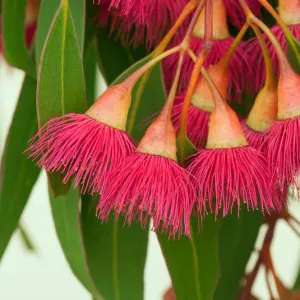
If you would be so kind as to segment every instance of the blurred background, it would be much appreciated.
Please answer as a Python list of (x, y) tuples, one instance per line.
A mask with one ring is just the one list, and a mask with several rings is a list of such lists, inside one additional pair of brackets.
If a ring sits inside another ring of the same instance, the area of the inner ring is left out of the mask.
[[(45, 173), (42, 173), (32, 193), (21, 220), (22, 224), (30, 235), (35, 247), (35, 252), (29, 252), (24, 246), (19, 232), (15, 233), (0, 264), (0, 299), (7, 300), (27, 299), (34, 300), (64, 300), (68, 299), (77, 300), (86, 300), (92, 298), (72, 274), (65, 259), (56, 236), (54, 225), (52, 219), (47, 190)], [(285, 223), (279, 222), (272, 247), (275, 267), (284, 284), (289, 287), (293, 285), (300, 262), (300, 240)], [(13, 69), (0, 60), (0, 153), (2, 152), (7, 131), (8, 131), (24, 75), (21, 71)], [(169, 288), (171, 283), (155, 233), (150, 232), (150, 238), (148, 255), (144, 280), (146, 285), (145, 300), (160, 300), (165, 291)], [(268, 300), (268, 295), (265, 284), (264, 275), (261, 271), (254, 285), (254, 293), (259, 299)], [(291, 200), (291, 213), (299, 219), (300, 215), (300, 203)], [(100, 75), (98, 74), (99, 87), (98, 95), (105, 87)], [(258, 250), (266, 228), (263, 227), (256, 245)], [(252, 268), (256, 253), (254, 251), (247, 268)]]

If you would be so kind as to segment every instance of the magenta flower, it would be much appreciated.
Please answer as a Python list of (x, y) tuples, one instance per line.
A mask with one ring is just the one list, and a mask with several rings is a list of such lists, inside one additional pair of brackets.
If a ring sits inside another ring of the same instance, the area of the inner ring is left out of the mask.
[(125, 131), (128, 108), (130, 100), (130, 92), (120, 84), (107, 90), (89, 110), (84, 114), (70, 114), (52, 119), (42, 127), (31, 141), (31, 145), (26, 151), (33, 160), (36, 160), (39, 167), (44, 167), (48, 173), (57, 172), (64, 174), (64, 184), (74, 177), (74, 186), (82, 184), (82, 193), (91, 192), (96, 192), (100, 182), (104, 181), (110, 169), (115, 167), (119, 164), (129, 155), (133, 153), (135, 148)]
[(297, 182), (297, 178), (299, 174), (300, 166), (300, 161), (299, 157), (300, 147), (299, 137), (300, 127), (300, 118), (296, 117), (288, 120), (278, 120), (270, 129), (268, 137), (268, 158), (271, 171), (277, 180), (281, 192), (285, 192), (287, 186), (291, 185), (299, 189), (299, 183)]
[(218, 215), (221, 209), (224, 218), (236, 206), (240, 209), (241, 205), (244, 203), (248, 209), (256, 209), (260, 208), (262, 211), (279, 210), (281, 206), (276, 194), (271, 189), (268, 182), (267, 161), (261, 152), (249, 146), (235, 112), (222, 100), (217, 102), (216, 107), (211, 115), (210, 122), (208, 140), (206, 145), (206, 149), (200, 149), (198, 153), (192, 157), (192, 161), (187, 170), (196, 178), (196, 184), (199, 197), (200, 206), (206, 210), (207, 203), (211, 211)]
[(112, 32), (117, 32), (117, 35), (136, 46), (145, 43), (148, 48), (158, 44), (166, 33), (176, 21), (184, 7), (188, 2), (188, 0), (178, 0), (174, 1), (164, 0), (98, 0), (99, 8), (98, 20), (102, 26), (110, 26)]
[(98, 216), (103, 220), (107, 220), (110, 214), (114, 211), (116, 218), (121, 214), (125, 215), (126, 221), (130, 224), (137, 216), (142, 225), (145, 226), (149, 217), (153, 217), (153, 230), (167, 232), (172, 236), (184, 234), (190, 237), (190, 217), (196, 196), (192, 182), (186, 170), (178, 165), (176, 161), (176, 141), (175, 132), (170, 120), (161, 116), (151, 124), (138, 147), (136, 153), (130, 156), (108, 176), (106, 187), (100, 199), (98, 207)]
[(291, 67), (284, 64), (284, 71), (281, 72), (280, 79), (278, 85), (278, 112), (277, 121), (270, 128), (268, 132), (268, 158), (270, 171), (273, 176), (272, 178), (277, 181), (280, 191), (285, 191), (288, 186), (291, 185), (299, 189), (299, 185), (297, 182), (297, 177), (300, 171), (300, 158), (299, 154), (300, 148), (300, 138), (299, 140), (300, 126), (300, 76), (293, 71)]

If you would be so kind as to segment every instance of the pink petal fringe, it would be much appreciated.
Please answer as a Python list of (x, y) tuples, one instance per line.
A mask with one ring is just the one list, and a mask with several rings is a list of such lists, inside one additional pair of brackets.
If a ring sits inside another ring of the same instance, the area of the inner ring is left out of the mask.
[[(189, 108), (188, 114), (187, 127), (187, 133), (188, 137), (195, 146), (200, 149), (205, 147), (207, 141), (208, 133), (208, 125), (210, 117), (210, 113), (203, 110), (197, 108), (191, 104)], [(179, 129), (180, 121), (183, 103), (185, 96), (186, 95), (182, 94), (177, 96), (175, 100), (174, 106), (172, 112), (172, 119), (174, 127), (178, 134)]]
[(36, 160), (39, 167), (44, 167), (47, 172), (57, 172), (65, 174), (63, 182), (66, 183), (74, 176), (74, 186), (82, 185), (82, 193), (91, 192), (98, 192), (99, 185), (104, 181), (109, 173), (109, 169), (113, 168), (120, 164), (126, 157), (133, 153), (135, 148), (127, 135), (123, 132), (101, 123), (85, 115), (77, 114), (68, 114), (62, 117), (58, 117), (51, 120), (41, 128), (31, 141), (31, 145), (26, 151), (33, 160)]
[[(145, 43), (148, 49), (157, 44), (162, 40), (164, 35), (176, 21), (188, 1), (189, 0), (178, 0), (174, 1), (166, 0), (109, 0), (98, 0), (99, 8), (98, 20), (100, 24), (106, 26), (109, 24), (112, 32), (116, 32), (121, 39), (135, 46)], [(112, 22), (108, 22), (110, 18)]]
[(198, 205), (205, 208), (205, 213), (207, 202), (211, 211), (218, 215), (221, 209), (223, 218), (229, 213), (231, 213), (235, 205), (240, 209), (242, 203), (246, 204), (248, 210), (250, 209), (254, 210), (260, 208), (262, 211), (281, 210), (281, 205), (278, 199), (272, 196), (276, 192), (270, 192), (271, 189), (268, 184), (267, 161), (261, 153), (252, 147), (242, 147), (238, 148), (218, 149), (205, 149), (201, 150), (194, 156), (191, 164), (187, 169), (196, 178), (200, 204)]
[(105, 221), (114, 210), (117, 220), (120, 214), (124, 214), (129, 225), (138, 215), (141, 225), (145, 226), (149, 217), (153, 217), (153, 230), (157, 231), (161, 228), (162, 232), (168, 232), (170, 236), (175, 237), (176, 233), (179, 236), (183, 234), (190, 236), (190, 217), (196, 196), (193, 185), (185, 169), (179, 166), (176, 162), (166, 158), (137, 152), (133, 155), (128, 157), (118, 168), (111, 172), (107, 180), (107, 187), (99, 201), (98, 209), (98, 217)]
[(299, 154), (300, 150), (300, 117), (292, 119), (278, 121), (270, 127), (268, 134), (268, 159), (270, 171), (273, 180), (277, 181), (280, 191), (284, 193), (289, 185), (295, 187), (299, 190), (299, 184), (297, 181), (297, 176), (299, 175), (300, 165), (300, 158)]
[[(228, 100), (234, 99), (235, 101), (240, 103), (242, 92), (246, 90), (248, 86), (248, 76), (243, 76), (249, 73), (250, 67), (244, 57), (245, 56), (243, 47), (238, 47), (230, 62), (229, 71)], [(231, 37), (223, 40), (215, 40), (211, 51), (204, 63), (205, 67), (216, 64), (226, 53), (235, 39)], [(176, 72), (178, 60), (178, 54), (173, 54), (164, 60), (163, 63), (164, 78), (166, 86), (169, 90)], [(194, 65), (193, 59), (186, 55), (184, 61), (179, 89), (184, 90), (187, 88)], [(191, 41), (191, 49), (197, 54), (201, 51), (203, 44), (203, 40), (194, 37)]]

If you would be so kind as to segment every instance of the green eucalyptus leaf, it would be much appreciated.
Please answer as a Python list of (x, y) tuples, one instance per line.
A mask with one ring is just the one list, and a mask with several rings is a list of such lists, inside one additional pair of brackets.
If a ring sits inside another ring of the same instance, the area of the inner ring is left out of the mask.
[(260, 211), (251, 212), (244, 210), (240, 212), (239, 218), (235, 213), (223, 219), (219, 235), (219, 250), (220, 272), (220, 277), (214, 297), (214, 300), (225, 300), (238, 299), (240, 292), (241, 284), (240, 286), (241, 281), (244, 276), (247, 263), (254, 248), (255, 244), (260, 228), (263, 223), (263, 217)]
[(199, 300), (204, 300), (213, 299), (213, 297), (219, 276), (218, 249), (218, 237), (220, 225), (220, 221), (216, 222), (214, 215), (210, 214), (204, 219), (202, 227), (198, 233), (198, 220), (194, 217), (191, 218), (191, 231), (192, 235), (191, 239), (182, 236), (179, 240), (171, 240), (166, 236), (157, 234), (161, 246), (172, 281), (177, 300), (184, 300), (188, 299)]
[(112, 217), (107, 223), (103, 224), (95, 217), (95, 213), (98, 199), (86, 194), (82, 199), (82, 225), (83, 235), (87, 258), (87, 262), (92, 276), (97, 288), (106, 300), (112, 300), (117, 299), (121, 300), (134, 299), (143, 299), (144, 287), (144, 282), (143, 278), (145, 263), (147, 252), (148, 230), (140, 228), (140, 225), (134, 223), (129, 227), (125, 225), (122, 218), (116, 223)]
[(60, 4), (61, 0), (50, 0), (52, 1), (45, 0), (41, 0), (39, 17), (38, 21), (38, 25), (36, 35), (36, 45), (35, 49), (36, 55), (36, 65), (39, 66), (40, 59), (44, 46), (45, 41), (50, 27), (54, 17)]
[(13, 66), (19, 68), (23, 70), (29, 74), (34, 77), (36, 76), (34, 62), (27, 49), (25, 43), (25, 17), (27, 0), (3, 0), (2, 5), (2, 34), (4, 50), (4, 55), (7, 62)]
[[(38, 76), (37, 100), (38, 118), (40, 127), (47, 123), (50, 119), (70, 113), (83, 113), (86, 108), (84, 73), (81, 59), (81, 55), (78, 44), (69, 5), (67, 0), (62, 0), (48, 33), (42, 53)], [(51, 188), (56, 196), (63, 195), (68, 191), (68, 187), (62, 184), (60, 179), (61, 175), (53, 174), (49, 178)]]
[(121, 44), (119, 40), (110, 35), (109, 28), (98, 30), (97, 37), (97, 60), (99, 68), (107, 84), (109, 85), (123, 72), (127, 69), (131, 67), (134, 63), (140, 60), (145, 57), (146, 53), (145, 49), (141, 47), (137, 49), (133, 49), (126, 45)]
[[(62, 1), (60, 0), (41, 0), (39, 17), (38, 22), (38, 26), (36, 36), (36, 56), (37, 66), (39, 65), (40, 59), (47, 37), (50, 28), (56, 13)], [(69, 8), (73, 17), (74, 27), (76, 34), (80, 51), (82, 55), (83, 48), (85, 21), (85, 0), (69, 0)]]
[(58, 238), (62, 247), (65, 257), (68, 262), (70, 267), (74, 274), (88, 291), (97, 299), (101, 298), (95, 287), (88, 270), (86, 263), (85, 251), (83, 245), (79, 211), (80, 207), (80, 195), (78, 190), (71, 188), (67, 195), (56, 198), (54, 198), (51, 191), (49, 191), (49, 195), (53, 218)]
[(74, 24), (74, 27), (76, 34), (81, 56), (83, 55), (84, 43), (85, 28), (86, 8), (86, 1), (84, 0), (68, 0), (70, 9)]
[(7, 138), (1, 162), (0, 175), (0, 260), (14, 232), (17, 227), (22, 213), (27, 203), (30, 194), (40, 172), (40, 170), (29, 160), (22, 153), (28, 146), (28, 141), (36, 132), (38, 128), (36, 113), (35, 97), (36, 91), (36, 80), (27, 75), (24, 80), (22, 88), (14, 114)]
[(88, 105), (88, 107), (92, 106), (96, 99), (96, 79), (97, 61), (96, 56), (95, 43), (93, 42), (86, 46), (84, 58), (84, 69), (85, 75), (86, 89), (86, 93)]
[(115, 80), (117, 76), (118, 76), (124, 71), (128, 68), (134, 63), (134, 59), (130, 54), (130, 50), (127, 50), (119, 45), (118, 41), (112, 39), (109, 35), (109, 29), (100, 29), (97, 35), (97, 51), (98, 65), (100, 70), (108, 85)]

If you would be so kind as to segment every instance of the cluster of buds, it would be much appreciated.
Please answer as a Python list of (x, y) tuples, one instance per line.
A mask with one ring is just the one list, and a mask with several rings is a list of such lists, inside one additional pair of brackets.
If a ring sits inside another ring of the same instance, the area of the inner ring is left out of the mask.
[[(190, 218), (193, 213), (201, 218), (210, 213), (224, 217), (232, 212), (233, 208), (255, 210), (260, 209), (263, 213), (280, 212), (286, 205), (288, 186), (297, 186), (296, 180), (300, 167), (299, 151), (300, 147), (300, 78), (292, 68), (284, 51), (271, 30), (259, 18), (261, 4), (268, 8), (266, 0), (215, 0), (167, 1), (163, 0), (147, 1), (101, 0), (99, 4), (102, 22), (105, 14), (117, 24), (124, 24), (124, 37), (129, 36), (134, 24), (137, 31), (129, 39), (139, 36), (135, 43), (146, 40), (150, 46), (155, 45), (160, 37), (159, 33), (168, 30), (168, 26), (174, 24), (166, 36), (154, 51), (153, 59), (132, 74), (120, 84), (108, 88), (85, 114), (70, 114), (51, 120), (43, 126), (32, 140), (27, 154), (48, 172), (58, 172), (63, 174), (65, 183), (72, 179), (75, 186), (80, 186), (82, 193), (99, 193), (98, 216), (105, 222), (112, 213), (117, 218), (123, 214), (128, 225), (137, 218), (143, 227), (153, 218), (153, 230), (165, 232), (171, 236), (190, 235)], [(152, 123), (139, 143), (135, 142), (126, 131), (132, 92), (138, 80), (163, 58), (165, 84), (169, 94), (159, 115)], [(260, 51), (256, 58), (262, 53), (264, 70), (265, 80), (257, 95), (255, 102), (246, 119), (241, 119), (229, 104), (247, 105), (243, 102), (243, 96), (253, 81), (253, 67), (258, 66), (247, 59), (251, 53), (244, 47), (256, 45), (257, 40)], [(199, 151), (187, 158), (179, 155), (189, 138)], [(279, 11), (285, 21), (290, 12), (286, 2), (296, 2), (280, 0)], [(257, 36), (255, 41), (242, 41), (250, 25)], [(229, 32), (227, 20), (241, 30), (234, 39)], [(276, 77), (276, 67), (272, 61), (271, 44), (279, 63), (279, 81)], [(266, 37), (261, 34), (259, 26), (271, 42), (266, 44)], [(195, 9), (194, 16), (189, 20), (189, 13)]]

